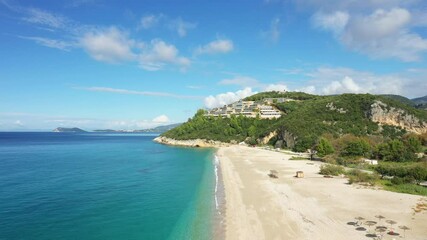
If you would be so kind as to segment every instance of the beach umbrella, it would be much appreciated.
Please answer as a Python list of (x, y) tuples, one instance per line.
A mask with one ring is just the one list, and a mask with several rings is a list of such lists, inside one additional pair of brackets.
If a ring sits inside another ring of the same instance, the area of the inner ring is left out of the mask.
[(386, 231), (387, 227), (385, 226), (377, 226), (376, 229), (385, 229)]
[(392, 226), (397, 223), (396, 221), (392, 220), (386, 220), (386, 222), (390, 224), (390, 229), (391, 231), (389, 232), (393, 233), (393, 229)]
[(387, 228), (385, 227), (379, 226), (381, 227), (378, 227), (374, 230), (377, 232), (381, 235), (381, 239), (382, 237), (387, 230)]
[(361, 221), (365, 219), (365, 218), (359, 216), (354, 218), (358, 221), (355, 223), (359, 224), (359, 221)]
[(377, 215), (374, 217), (379, 219), (379, 222), (381, 222), (381, 220), (385, 218), (385, 217), (381, 215)]
[(410, 230), (411, 229), (406, 226), (399, 226), (400, 229), (404, 230), (404, 238), (406, 238), (406, 230)]
[(366, 221), (365, 224), (366, 225), (370, 226), (369, 227), (369, 232), (371, 232), (371, 227), (377, 223), (378, 222), (372, 221)]

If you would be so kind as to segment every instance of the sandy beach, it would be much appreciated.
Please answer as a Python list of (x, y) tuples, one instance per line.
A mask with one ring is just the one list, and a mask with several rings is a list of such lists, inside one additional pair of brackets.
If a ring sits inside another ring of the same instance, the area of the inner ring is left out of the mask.
[[(419, 196), (372, 189), (357, 185), (349, 185), (347, 179), (339, 177), (326, 178), (318, 174), (320, 163), (302, 160), (289, 160), (290, 155), (267, 150), (242, 146), (220, 147), (217, 153), (220, 162), (225, 191), (225, 200), (226, 214), (225, 219), (226, 239), (308, 239), (313, 240), (330, 239), (374, 239), (366, 235), (370, 230), (374, 231), (375, 226), (362, 225), (367, 231), (357, 231), (355, 226), (348, 224), (355, 223), (355, 217), (360, 217), (377, 222), (376, 226), (381, 225), (391, 227), (385, 220), (393, 220), (398, 223), (392, 226), (400, 236), (384, 235), (383, 239), (403, 239), (404, 231), (398, 227), (404, 225), (410, 228), (406, 233), (406, 239), (427, 240), (427, 211), (415, 213), (413, 209), (417, 203), (427, 202), (427, 198)], [(266, 175), (273, 169), (279, 171), (279, 179), (273, 179)], [(296, 171), (304, 171), (305, 178), (294, 178)], [(375, 215), (382, 215), (386, 219), (378, 220)]]

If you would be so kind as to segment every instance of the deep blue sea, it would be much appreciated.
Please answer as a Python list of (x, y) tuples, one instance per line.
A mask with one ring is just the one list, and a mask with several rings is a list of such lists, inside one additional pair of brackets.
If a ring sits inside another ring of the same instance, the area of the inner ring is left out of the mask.
[(197, 149), (173, 147), (152, 143), (154, 136), (139, 134), (57, 133), (17, 133), (0, 133), (0, 239), (53, 239), (57, 240), (114, 239), (211, 239), (213, 235), (215, 206), (214, 197), (215, 190), (214, 151), (210, 149)]

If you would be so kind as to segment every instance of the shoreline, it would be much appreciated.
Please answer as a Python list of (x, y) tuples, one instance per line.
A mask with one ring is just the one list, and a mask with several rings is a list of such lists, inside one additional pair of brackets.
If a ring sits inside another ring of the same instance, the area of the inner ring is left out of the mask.
[[(398, 239), (405, 233), (398, 226), (407, 226), (411, 230), (405, 231), (406, 239), (423, 240), (427, 239), (427, 230), (424, 225), (427, 220), (427, 211), (415, 213), (413, 209), (418, 203), (427, 203), (427, 197), (392, 192), (365, 187), (358, 185), (349, 185), (346, 178), (336, 177), (329, 179), (318, 174), (321, 163), (303, 160), (289, 160), (291, 156), (281, 153), (255, 148), (240, 146), (220, 147), (217, 152), (221, 167), (225, 193), (225, 239), (341, 239), (372, 239), (368, 234), (368, 230), (375, 231), (365, 224), (366, 231), (357, 231), (354, 225), (356, 216), (377, 222), (376, 226), (383, 225), (390, 227), (385, 221), (390, 219), (398, 222), (393, 226), (394, 232), (398, 232), (400, 236), (384, 235), (383, 239)], [(271, 179), (266, 175), (273, 169), (279, 172), (279, 179)], [(305, 172), (304, 178), (295, 178), (295, 173), (300, 170)], [(385, 217), (382, 221), (374, 216), (381, 215)]]
[(221, 167), (217, 153), (217, 149), (214, 154), (214, 165), (215, 176), (214, 199), (214, 203), (215, 207), (212, 209), (214, 210), (213, 217), (213, 221), (214, 225), (212, 230), (213, 234), (213, 239), (217, 240), (216, 239), (220, 240), (225, 238), (225, 193), (222, 174)]
[(154, 137), (153, 141), (161, 144), (175, 146), (192, 147), (199, 148), (197, 147), (204, 148), (213, 148), (211, 147), (217, 148), (222, 147), (231, 146), (231, 144), (218, 141), (203, 139), (180, 140), (169, 138), (163, 136), (159, 136), (155, 138)]

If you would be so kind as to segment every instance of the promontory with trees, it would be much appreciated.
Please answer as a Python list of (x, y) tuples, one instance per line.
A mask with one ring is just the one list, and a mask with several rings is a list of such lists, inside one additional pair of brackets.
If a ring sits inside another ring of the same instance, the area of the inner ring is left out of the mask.
[[(417, 104), (411, 104), (411, 100), (400, 96), (392, 95), (346, 94), (330, 96), (321, 96), (298, 92), (262, 92), (243, 99), (243, 101), (261, 101), (265, 99), (273, 99), (271, 105), (283, 112), (282, 116), (274, 119), (250, 118), (240, 115), (232, 115), (228, 117), (222, 117), (208, 116), (205, 110), (200, 110), (185, 123), (161, 135), (176, 140), (203, 139), (231, 143), (245, 142), (250, 145), (270, 145), (275, 148), (289, 149), (298, 152), (315, 151), (318, 158), (330, 164), (322, 167), (321, 172), (328, 175), (345, 174), (349, 176), (349, 183), (360, 182), (379, 185), (389, 190), (423, 195), (427, 196), (427, 188), (418, 185), (427, 180), (427, 111), (422, 108), (416, 108)], [(372, 160), (377, 160), (378, 165), (370, 165), (365, 163), (367, 159)], [(353, 169), (347, 172), (342, 166)]]

